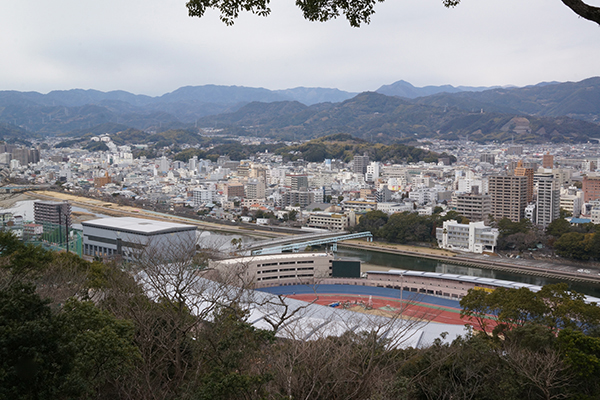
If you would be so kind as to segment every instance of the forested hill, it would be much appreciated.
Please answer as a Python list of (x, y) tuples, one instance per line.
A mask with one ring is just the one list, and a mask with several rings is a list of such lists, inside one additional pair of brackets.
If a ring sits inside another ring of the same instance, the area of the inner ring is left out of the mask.
[(341, 103), (309, 106), (293, 105), (287, 102), (271, 103), (251, 103), (232, 113), (206, 117), (198, 121), (198, 126), (222, 129), (226, 132), (241, 132), (249, 135), (270, 136), (288, 139), (309, 139), (336, 133), (348, 133), (360, 138), (385, 143), (403, 142), (425, 137), (455, 140), (468, 135), (470, 140), (481, 142), (496, 140), (501, 142), (513, 140), (524, 143), (549, 142), (584, 142), (592, 138), (600, 138), (600, 125), (567, 117), (540, 117), (513, 113), (509, 114), (488, 112), (479, 108), (473, 111), (452, 107), (423, 104), (367, 91)]
[[(309, 139), (337, 133), (345, 133), (374, 142), (389, 143), (410, 142), (416, 138), (440, 138), (454, 140), (465, 137), (478, 142), (515, 140), (524, 143), (547, 142), (583, 142), (600, 137), (600, 77), (573, 83), (548, 83), (522, 88), (498, 88), (486, 90), (482, 88), (454, 88), (450, 86), (415, 88), (403, 80), (379, 89), (387, 93), (367, 92), (356, 95), (335, 89), (299, 88), (277, 91), (260, 88), (209, 85), (184, 87), (158, 97), (135, 95), (124, 91), (102, 92), (91, 90), (54, 91), (45, 95), (33, 92), (0, 91), (0, 123), (4, 124), (0, 139), (14, 137), (14, 132), (22, 131), (24, 135), (62, 135), (74, 137), (118, 132), (133, 128), (153, 134), (171, 130), (217, 128), (230, 135), (257, 135), (296, 140)], [(425, 97), (414, 97), (426, 93), (434, 93)]]
[(487, 112), (495, 112), (513, 114), (520, 114), (550, 117), (561, 117), (565, 116), (590, 122), (600, 123), (600, 76), (577, 82), (542, 84), (520, 88), (499, 88), (482, 91), (465, 91), (458, 93), (442, 93), (420, 98), (415, 100), (420, 104), (442, 107), (453, 107), (469, 111), (482, 109)]

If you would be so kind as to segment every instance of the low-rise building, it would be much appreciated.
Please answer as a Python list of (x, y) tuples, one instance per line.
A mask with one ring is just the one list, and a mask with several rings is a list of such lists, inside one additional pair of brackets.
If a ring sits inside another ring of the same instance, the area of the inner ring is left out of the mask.
[(326, 253), (287, 253), (283, 254), (240, 257), (210, 262), (210, 267), (221, 274), (241, 280), (236, 284), (247, 286), (251, 284), (256, 287), (279, 286), (289, 284), (316, 284), (321, 279), (331, 277), (332, 271), (333, 255)]
[(196, 226), (130, 217), (116, 217), (114, 218), (104, 218), (82, 222), (83, 230), (83, 254), (88, 256), (115, 257), (119, 256), (126, 260), (130, 261), (142, 253), (143, 249), (151, 248), (151, 252), (166, 258), (180, 254), (194, 248), (196, 243)]
[(487, 251), (494, 252), (496, 247), (499, 232), (497, 229), (485, 226), (484, 222), (471, 222), (468, 224), (461, 224), (454, 220), (444, 221), (442, 228), (437, 228), (436, 235), (439, 247), (444, 249), (465, 251), (469, 252), (480, 253)]
[(314, 212), (309, 214), (307, 223), (306, 224), (308, 227), (325, 229), (337, 231), (342, 231), (347, 229), (350, 225), (350, 219), (349, 215), (339, 213), (319, 212)]

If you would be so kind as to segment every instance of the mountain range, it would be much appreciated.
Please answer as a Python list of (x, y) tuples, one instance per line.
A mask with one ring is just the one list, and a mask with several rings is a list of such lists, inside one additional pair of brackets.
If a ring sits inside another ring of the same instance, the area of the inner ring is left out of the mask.
[(106, 92), (78, 89), (41, 94), (34, 92), (0, 91), (0, 134), (5, 140), (33, 138), (42, 135), (81, 136), (86, 134), (115, 133), (132, 128), (143, 131), (162, 132), (175, 129), (206, 128), (221, 129), (225, 134), (271, 136), (285, 138), (308, 139), (335, 133), (347, 133), (369, 140), (391, 143), (422, 137), (454, 139), (464, 136), (483, 142), (493, 140), (502, 141), (514, 139), (525, 142), (579, 142), (600, 137), (600, 76), (577, 82), (552, 82), (519, 88), (431, 86), (418, 88), (403, 80), (383, 86), (374, 92), (350, 93), (336, 89), (314, 88), (299, 88), (274, 91), (262, 88), (211, 85), (182, 87), (170, 93), (154, 97), (119, 91)]

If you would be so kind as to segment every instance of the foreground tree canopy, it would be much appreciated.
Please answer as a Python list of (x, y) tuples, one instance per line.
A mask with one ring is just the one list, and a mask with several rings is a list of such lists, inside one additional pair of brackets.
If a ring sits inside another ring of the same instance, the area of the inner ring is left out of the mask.
[[(359, 27), (364, 23), (369, 24), (371, 15), (375, 13), (374, 7), (377, 2), (383, 2), (383, 0), (296, 0), (296, 4), (301, 10), (306, 20), (324, 22), (344, 15), (352, 27)], [(195, 17), (202, 17), (207, 9), (217, 9), (220, 13), (220, 19), (228, 25), (232, 25), (242, 11), (246, 11), (261, 16), (266, 16), (270, 14), (269, 0), (190, 0), (187, 4), (189, 15)], [(600, 24), (600, 7), (591, 6), (580, 0), (560, 0), (569, 8), (578, 15), (583, 18)], [(442, 0), (444, 6), (450, 8), (458, 5), (461, 0)]]

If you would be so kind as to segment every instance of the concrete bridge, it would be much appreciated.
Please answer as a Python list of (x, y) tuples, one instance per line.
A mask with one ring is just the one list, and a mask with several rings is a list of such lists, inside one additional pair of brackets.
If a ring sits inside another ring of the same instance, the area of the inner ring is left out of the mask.
[(287, 251), (298, 252), (306, 247), (327, 244), (332, 244), (332, 251), (337, 251), (337, 243), (341, 241), (363, 238), (367, 238), (372, 241), (372, 236), (371, 232), (362, 232), (349, 234), (345, 233), (336, 232), (334, 233), (317, 234), (303, 235), (266, 241), (255, 243), (244, 249), (253, 255), (277, 254)]

